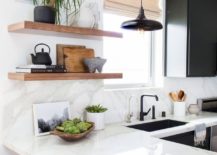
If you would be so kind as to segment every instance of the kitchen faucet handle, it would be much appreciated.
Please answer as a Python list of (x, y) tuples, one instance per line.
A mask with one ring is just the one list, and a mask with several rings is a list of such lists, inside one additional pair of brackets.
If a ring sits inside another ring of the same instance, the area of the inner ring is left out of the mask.
[(148, 115), (151, 110), (151, 107), (147, 112), (143, 113), (146, 115)]

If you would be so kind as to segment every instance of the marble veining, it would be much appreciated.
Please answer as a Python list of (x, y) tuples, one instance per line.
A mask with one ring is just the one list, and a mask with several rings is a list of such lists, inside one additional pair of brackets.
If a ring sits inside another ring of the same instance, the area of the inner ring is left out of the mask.
[[(152, 105), (156, 105), (156, 112), (157, 116), (160, 116), (162, 111), (166, 111), (168, 115), (172, 113), (172, 104), (167, 95), (169, 91), (184, 89), (187, 94), (187, 103), (189, 104), (196, 103), (196, 98), (217, 96), (216, 86), (217, 82), (217, 78), (210, 78), (212, 79), (204, 78), (189, 79), (167, 78), (165, 80), (165, 87), (161, 89), (142, 89), (110, 90), (105, 90), (103, 86), (103, 81), (99, 80), (75, 81), (56, 81), (34, 82), (17, 82), (15, 81), (5, 82), (3, 86), (5, 90), (1, 89), (1, 96), (0, 100), (2, 109), (2, 121), (3, 131), (9, 131), (6, 129), (10, 128), (24, 113), (32, 112), (32, 104), (39, 103), (57, 101), (70, 101), (71, 107), (71, 112), (73, 117), (78, 117), (83, 118), (84, 108), (89, 104), (101, 104), (108, 107), (109, 111), (106, 114), (106, 123), (121, 122), (125, 120), (129, 109), (128, 103), (129, 97), (133, 95), (134, 97), (131, 104), (131, 110), (134, 115), (134, 119), (138, 118), (139, 111), (140, 97), (143, 94), (155, 94), (159, 96), (159, 102), (157, 102), (151, 98), (145, 98), (144, 111), (148, 110)], [(32, 120), (28, 121), (24, 125), (32, 126)], [(150, 119), (150, 115), (145, 119)]]

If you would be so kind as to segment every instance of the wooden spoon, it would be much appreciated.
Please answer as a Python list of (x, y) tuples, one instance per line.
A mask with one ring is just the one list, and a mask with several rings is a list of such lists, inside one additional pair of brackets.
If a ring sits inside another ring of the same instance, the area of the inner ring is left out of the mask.
[(172, 92), (172, 95), (173, 99), (175, 102), (178, 101), (178, 96), (176, 92)]
[(182, 90), (181, 89), (178, 93), (178, 100), (181, 101), (182, 101), (184, 96), (185, 96), (185, 92)]
[(186, 99), (186, 95), (185, 93), (181, 101), (184, 102)]
[(170, 92), (169, 95), (171, 100), (174, 101), (173, 94), (172, 96), (172, 92)]

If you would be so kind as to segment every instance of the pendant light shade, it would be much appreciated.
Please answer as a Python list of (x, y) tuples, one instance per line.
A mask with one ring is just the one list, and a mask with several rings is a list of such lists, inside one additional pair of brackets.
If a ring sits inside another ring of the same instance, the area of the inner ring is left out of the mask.
[(125, 29), (134, 30), (135, 30), (152, 31), (162, 29), (163, 27), (161, 23), (157, 21), (153, 20), (151, 20), (147, 19), (145, 15), (144, 10), (142, 3), (142, 0), (141, 1), (141, 7), (139, 11), (139, 14), (135, 20), (131, 20), (123, 22), (121, 26), (121, 28)]

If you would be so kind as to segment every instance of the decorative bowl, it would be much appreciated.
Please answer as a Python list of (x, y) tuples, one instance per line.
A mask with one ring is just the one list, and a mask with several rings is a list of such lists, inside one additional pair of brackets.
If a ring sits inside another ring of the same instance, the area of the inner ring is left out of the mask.
[(200, 111), (200, 108), (198, 104), (190, 104), (188, 108), (188, 110), (190, 114), (194, 114), (198, 115)]
[(64, 140), (69, 141), (73, 141), (81, 139), (88, 135), (91, 131), (93, 131), (95, 126), (94, 123), (90, 122), (87, 122), (93, 125), (86, 131), (82, 133), (76, 134), (71, 134), (62, 132), (56, 129), (50, 132), (52, 135), (55, 135), (59, 137)]
[(99, 57), (94, 57), (96, 58), (86, 58), (83, 60), (84, 64), (88, 69), (89, 73), (95, 73), (96, 71), (97, 70), (100, 74), (102, 71), (103, 67), (107, 60)]

